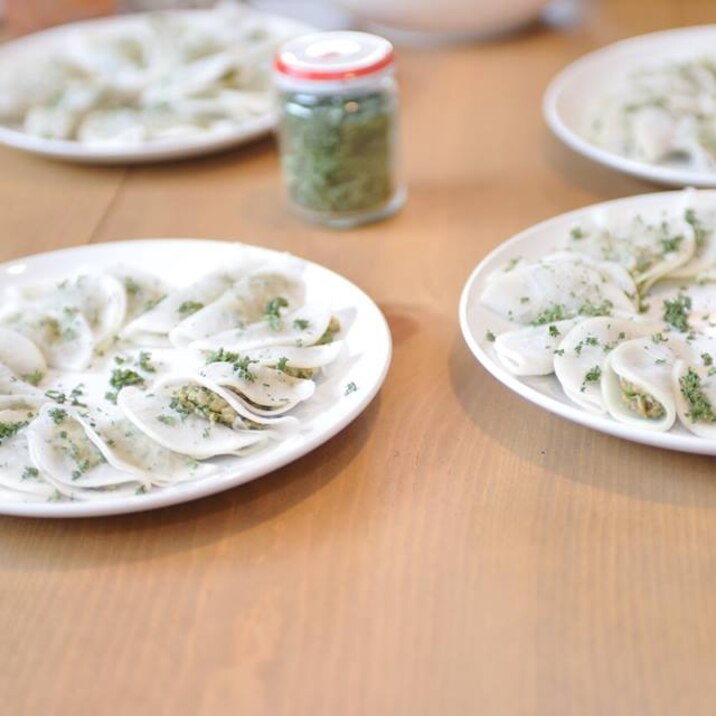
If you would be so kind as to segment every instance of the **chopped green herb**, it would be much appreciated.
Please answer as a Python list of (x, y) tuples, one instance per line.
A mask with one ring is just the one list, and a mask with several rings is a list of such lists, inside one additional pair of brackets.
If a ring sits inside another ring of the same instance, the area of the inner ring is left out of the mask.
[(276, 369), (282, 372), (286, 372), (288, 360), (288, 358), (284, 356), (279, 358), (276, 365)]
[(54, 401), (60, 404), (65, 403), (67, 399), (65, 393), (61, 391), (54, 389), (50, 389), (45, 392), (45, 396)]
[(664, 255), (665, 254), (677, 251), (684, 239), (684, 237), (680, 235), (672, 238), (661, 239), (661, 242)]
[(105, 393), (105, 398), (112, 403), (116, 403), (119, 391), (125, 387), (134, 385), (144, 387), (145, 383), (145, 379), (135, 371), (130, 369), (113, 369), (110, 381), (110, 386), (115, 390)]
[(555, 338), (561, 335), (561, 334), (559, 330), (556, 325), (550, 325), (548, 329), (549, 333), (551, 337)]
[(347, 396), (354, 392), (356, 392), (358, 389), (355, 383), (356, 382), (351, 382), (346, 385), (344, 393)]
[(200, 302), (192, 301), (185, 301), (179, 306), (177, 310), (179, 314), (185, 317), (197, 312), (203, 308), (204, 304)]
[(701, 356), (704, 366), (708, 367), (712, 365), (713, 363), (713, 358), (710, 354), (706, 353), (702, 353)]
[(663, 303), (664, 311), (663, 315), (664, 321), (680, 332), (686, 332), (689, 330), (688, 319), (689, 312), (692, 306), (692, 301), (690, 297), (680, 293), (674, 300), (665, 300)]
[(249, 370), (249, 366), (257, 361), (252, 360), (247, 357), (243, 357), (236, 360), (233, 364), (233, 369), (239, 378), (252, 383), (255, 379), (255, 375)]
[(578, 227), (573, 227), (570, 231), (570, 235), (571, 239), (576, 240), (580, 240), (586, 237), (586, 234), (581, 227), (577, 226)]
[(5, 440), (14, 436), (23, 428), (29, 424), (25, 421), (17, 421), (15, 422), (0, 422), (0, 445)]
[(140, 351), (138, 359), (137, 364), (140, 369), (146, 372), (152, 373), (156, 372), (156, 368), (151, 362), (151, 354), (147, 351)]
[(310, 322), (305, 319), (295, 319), (293, 322), (293, 327), (298, 330), (307, 330), (310, 326)]
[(238, 353), (227, 351), (223, 347), (208, 353), (206, 359), (206, 364), (217, 362), (232, 362), (238, 361), (240, 357)]
[(682, 394), (689, 405), (690, 411), (688, 415), (693, 422), (704, 422), (711, 423), (716, 422), (716, 413), (710, 401), (704, 392), (699, 375), (693, 369), (689, 368), (686, 374), (679, 378), (679, 383)]
[(543, 325), (549, 323), (553, 323), (557, 321), (564, 320), (568, 317), (565, 313), (564, 305), (556, 304), (551, 307), (546, 309), (539, 313), (535, 319), (531, 323), (531, 325), (536, 326)]
[(597, 365), (592, 368), (585, 374), (584, 379), (584, 383), (594, 383), (599, 381), (601, 377), (601, 367)]
[(496, 336), (495, 335), (492, 331), (488, 329), (485, 334), (486, 340), (490, 342), (494, 342), (496, 340)]
[(602, 316), (610, 316), (614, 304), (608, 299), (599, 304), (592, 304), (589, 300), (577, 309), (580, 315), (593, 317)]
[(289, 303), (284, 297), (275, 297), (267, 302), (264, 311), (264, 318), (268, 323), (271, 329), (275, 331), (279, 330), (281, 323), (281, 316), (280, 309), (288, 307)]
[(55, 424), (60, 424), (64, 420), (67, 415), (67, 413), (64, 409), (60, 408), (53, 408), (48, 410), (48, 414)]
[(39, 471), (36, 467), (28, 466), (24, 468), (20, 479), (24, 480), (36, 478), (39, 476)]
[(158, 421), (168, 426), (172, 426), (176, 424), (176, 418), (166, 415), (159, 415), (157, 418)]

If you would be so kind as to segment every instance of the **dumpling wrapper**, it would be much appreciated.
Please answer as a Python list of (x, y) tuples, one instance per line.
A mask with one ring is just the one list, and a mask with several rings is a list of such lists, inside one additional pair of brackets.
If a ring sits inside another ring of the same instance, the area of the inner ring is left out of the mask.
[(15, 331), (0, 327), (0, 364), (3, 364), (24, 381), (36, 385), (47, 372), (47, 365), (43, 354), (35, 344), (25, 336)]
[[(54, 494), (55, 488), (45, 480), (40, 472), (31, 459), (25, 432), (27, 426), (34, 416), (35, 412), (24, 409), (0, 409), (0, 423), (26, 424), (13, 436), (0, 441), (0, 490), (9, 493), (13, 493), (15, 499), (30, 499), (47, 500)], [(6, 495), (9, 500), (13, 497)]]
[(498, 273), (486, 286), (480, 298), (481, 303), (505, 318), (521, 325), (551, 322), (575, 317), (585, 312), (592, 316), (595, 310), (616, 311), (635, 313), (636, 287), (626, 271), (618, 265), (597, 261), (588, 256), (582, 256), (576, 253), (560, 252), (533, 264), (521, 263), (510, 271)]
[[(672, 374), (675, 361), (690, 352), (685, 343), (674, 337), (669, 338), (668, 342), (654, 342), (651, 337), (635, 339), (622, 343), (607, 355), (603, 366), (601, 382), (602, 393), (608, 412), (620, 422), (662, 432), (671, 429), (676, 419), (676, 400), (674, 395)], [(646, 399), (657, 401), (663, 412), (652, 407), (653, 416), (649, 417)], [(638, 393), (638, 397), (626, 393), (622, 380), (627, 382), (629, 390)]]
[(81, 371), (87, 368), (93, 358), (94, 340), (91, 328), (83, 314), (74, 310), (52, 310), (45, 312), (34, 311), (29, 308), (14, 315), (5, 321), (7, 326), (31, 339), (42, 352), (49, 366), (60, 370)]
[(69, 318), (75, 313), (80, 313), (85, 319), (91, 331), (94, 342), (99, 345), (116, 334), (124, 320), (126, 311), (126, 294), (124, 288), (116, 277), (106, 274), (85, 274), (58, 282), (43, 282), (14, 288), (21, 302), (21, 307), (27, 307), (33, 312), (45, 313), (52, 315), (60, 313)]
[(97, 416), (93, 419), (79, 412), (77, 417), (85, 429), (87, 435), (111, 466), (136, 475), (138, 481), (158, 486), (164, 486), (206, 477), (216, 471), (216, 467), (209, 464), (199, 464), (192, 460), (187, 460), (185, 456), (167, 449), (153, 440), (122, 415), (108, 416)]
[[(62, 495), (78, 499), (132, 495), (140, 485), (137, 474), (121, 471), (108, 463), (100, 451), (90, 439), (74, 408), (45, 405), (27, 429), (29, 451), (33, 462)], [(53, 417), (56, 410), (62, 410), (65, 416), (59, 420)]]
[(267, 366), (249, 365), (246, 371), (253, 379), (247, 379), (235, 371), (232, 363), (218, 362), (207, 365), (200, 373), (212, 382), (226, 388), (237, 394), (249, 411), (257, 415), (280, 415), (290, 410), (298, 404), (312, 397), (316, 388), (314, 381), (293, 377), (281, 371)]
[(566, 333), (578, 323), (584, 319), (580, 317), (536, 326), (528, 326), (503, 333), (497, 336), (494, 343), (494, 349), (500, 362), (514, 375), (528, 376), (547, 375), (554, 372), (554, 353)]
[(226, 271), (212, 273), (204, 276), (188, 286), (169, 291), (164, 298), (148, 310), (127, 324), (123, 332), (126, 336), (130, 337), (135, 334), (140, 334), (149, 336), (166, 337), (174, 327), (190, 315), (213, 301), (233, 285), (241, 274), (240, 268)]
[(607, 412), (601, 388), (601, 376), (608, 353), (622, 342), (659, 333), (659, 326), (638, 322), (634, 320), (614, 317), (597, 317), (584, 320), (569, 331), (559, 345), (554, 357), (555, 373), (567, 397), (582, 407), (593, 412), (602, 413)]
[(328, 329), (332, 316), (330, 312), (315, 306), (307, 305), (290, 314), (283, 315), (278, 326), (273, 326), (267, 321), (263, 320), (249, 325), (244, 328), (233, 329), (191, 342), (190, 348), (203, 351), (214, 351), (223, 349), (243, 355), (248, 351), (275, 346), (290, 346), (301, 347), (315, 345), (324, 335)]
[(617, 263), (628, 271), (642, 291), (662, 277), (688, 262), (692, 258), (696, 247), (694, 229), (684, 218), (683, 213), (663, 212), (658, 220), (646, 219), (640, 214), (619, 215), (617, 210), (608, 209), (596, 210), (591, 215), (575, 225), (565, 238), (564, 247), (592, 257), (597, 260)]
[[(673, 279), (697, 277), (712, 268), (716, 263), (716, 211), (705, 206), (702, 208), (692, 208), (685, 211), (684, 218), (693, 227), (695, 238), (695, 248), (692, 257), (684, 264), (669, 272), (667, 278)], [(698, 193), (693, 193), (695, 206), (699, 207), (702, 202), (700, 202)]]
[(0, 362), (0, 397), (5, 396), (16, 396), (34, 398), (41, 400), (45, 399), (43, 392), (30, 383), (23, 380), (19, 377), (4, 364)]
[(300, 278), (286, 274), (266, 271), (252, 274), (239, 278), (236, 284), (211, 303), (188, 317), (171, 330), (169, 335), (171, 343), (177, 347), (185, 347), (196, 340), (261, 320), (268, 302), (279, 297), (285, 299), (288, 304), (284, 311), (294, 311), (304, 303), (305, 287)]
[(124, 320), (128, 322), (145, 312), (150, 307), (158, 303), (160, 299), (168, 293), (169, 287), (159, 278), (140, 269), (134, 267), (119, 265), (109, 271), (110, 275), (114, 276), (124, 288), (126, 296), (126, 308)]
[(248, 349), (241, 355), (258, 364), (274, 367), (284, 358), (288, 368), (313, 370), (325, 367), (334, 361), (343, 349), (343, 341), (334, 341), (326, 344), (302, 347), (292, 346), (270, 346)]

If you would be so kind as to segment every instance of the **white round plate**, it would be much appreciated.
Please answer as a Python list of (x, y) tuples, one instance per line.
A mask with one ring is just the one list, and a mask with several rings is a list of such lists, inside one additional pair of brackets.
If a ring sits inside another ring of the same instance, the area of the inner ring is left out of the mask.
[[(626, 210), (657, 211), (683, 200), (683, 192), (668, 192), (631, 197), (583, 208), (543, 222), (520, 233), (502, 244), (479, 263), (470, 276), (462, 292), (459, 309), (459, 317), (462, 333), (471, 351), (480, 363), (498, 380), (511, 390), (531, 402), (566, 419), (602, 432), (636, 442), (679, 451), (710, 455), (716, 455), (716, 443), (694, 435), (679, 424), (664, 434), (618, 422), (609, 415), (592, 413), (581, 408), (567, 398), (555, 375), (523, 378), (512, 375), (498, 359), (491, 342), (486, 339), (487, 330), (498, 334), (515, 326), (498, 316), (479, 302), (488, 278), (494, 271), (504, 268), (512, 259), (521, 258), (533, 261), (559, 248), (559, 243), (574, 225), (597, 207), (618, 207)], [(708, 193), (716, 206), (716, 191)]]
[[(391, 336), (386, 321), (376, 304), (360, 289), (342, 276), (314, 263), (306, 261), (303, 276), (306, 286), (306, 301), (330, 307), (339, 318), (344, 329), (344, 349), (338, 359), (326, 369), (326, 374), (319, 382), (313, 399), (292, 412), (302, 423), (298, 433), (255, 454), (247, 456), (215, 458), (212, 463), (219, 466), (219, 471), (202, 479), (116, 500), (34, 503), (0, 501), (0, 514), (46, 517), (83, 517), (143, 511), (189, 501), (226, 490), (271, 472), (299, 458), (328, 440), (352, 422), (371, 402), (385, 379), (391, 358)], [(241, 257), (269, 261), (283, 255), (276, 251), (234, 243), (191, 239), (156, 239), (99, 244), (40, 254), (0, 265), (0, 285), (18, 284), (40, 280), (51, 280), (120, 264), (140, 267), (175, 285), (191, 283), (198, 275), (237, 261)], [(356, 386), (353, 392), (345, 390), (352, 383)]]
[[(180, 159), (213, 153), (250, 142), (268, 133), (275, 127), (276, 119), (274, 111), (250, 119), (235, 127), (224, 131), (216, 131), (179, 138), (158, 139), (136, 144), (115, 145), (87, 144), (72, 140), (50, 139), (27, 134), (21, 127), (0, 123), (0, 143), (35, 154), (62, 160), (92, 164), (137, 164)], [(100, 33), (120, 31), (142, 22), (143, 14), (137, 13), (72, 23), (35, 33), (0, 46), (0, 71), (3, 65), (22, 66), (22, 60), (29, 55), (46, 55), (55, 48), (71, 40), (73, 34), (94, 30)], [(297, 35), (315, 30), (311, 27), (294, 19), (262, 13), (269, 25)], [(186, 14), (207, 12), (200, 10), (175, 10), (171, 14)]]
[(583, 135), (594, 100), (613, 86), (616, 78), (647, 65), (662, 64), (671, 60), (687, 60), (713, 54), (716, 46), (716, 25), (707, 25), (655, 33), (631, 38), (611, 45), (580, 58), (558, 74), (548, 86), (543, 99), (543, 113), (549, 126), (558, 138), (575, 151), (596, 162), (624, 173), (669, 186), (716, 187), (716, 172), (706, 172), (655, 165), (627, 158), (594, 145)]

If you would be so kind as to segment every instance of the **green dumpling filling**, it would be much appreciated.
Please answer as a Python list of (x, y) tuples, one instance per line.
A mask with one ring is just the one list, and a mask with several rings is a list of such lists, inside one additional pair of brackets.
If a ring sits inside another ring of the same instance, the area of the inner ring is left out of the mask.
[(644, 418), (652, 420), (657, 420), (663, 417), (666, 413), (664, 406), (653, 396), (641, 390), (634, 384), (620, 377), (619, 382), (622, 393), (622, 399), (632, 413), (633, 412)]
[(260, 425), (240, 417), (227, 401), (206, 387), (198, 385), (180, 387), (172, 396), (170, 407), (182, 416), (196, 415), (207, 420), (212, 423), (218, 423), (231, 428), (242, 428), (261, 429)]

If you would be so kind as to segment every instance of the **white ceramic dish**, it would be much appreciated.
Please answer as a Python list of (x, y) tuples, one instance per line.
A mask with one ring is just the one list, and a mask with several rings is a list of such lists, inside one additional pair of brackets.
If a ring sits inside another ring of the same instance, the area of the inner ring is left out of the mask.
[[(539, 377), (519, 378), (510, 373), (499, 361), (486, 334), (489, 329), (496, 333), (515, 327), (479, 303), (479, 299), (489, 275), (503, 267), (512, 259), (520, 257), (530, 260), (535, 260), (558, 248), (558, 243), (581, 218), (599, 206), (616, 206), (634, 210), (653, 211), (684, 199), (682, 192), (668, 192), (633, 197), (583, 208), (546, 221), (524, 231), (502, 244), (481, 261), (469, 278), (461, 295), (459, 317), (462, 333), (471, 351), (484, 368), (509, 389), (531, 402), (568, 420), (623, 439), (663, 448), (707, 455), (716, 455), (716, 443), (694, 435), (679, 425), (664, 434), (618, 422), (609, 416), (587, 412), (568, 399), (554, 375)], [(711, 193), (716, 204), (716, 192)]]
[(347, 9), (361, 19), (395, 29), (428, 33), (449, 33), (464, 37), (474, 36), (489, 36), (505, 32), (535, 19), (549, 0), (502, 0), (498, 2), (491, 0), (422, 0), (332, 0), (335, 4)]
[[(99, 164), (127, 164), (146, 163), (187, 158), (211, 153), (248, 143), (268, 133), (275, 127), (275, 114), (271, 112), (251, 119), (234, 128), (179, 138), (164, 139), (124, 145), (84, 144), (78, 141), (49, 139), (28, 134), (22, 128), (0, 123), (0, 143), (17, 149), (52, 158), (82, 163)], [(100, 32), (119, 31), (130, 27), (140, 21), (141, 14), (103, 18), (64, 25), (40, 32), (0, 45), (0, 66), (7, 63), (21, 63), (23, 57), (34, 54), (46, 54), (76, 33), (95, 29)], [(267, 14), (266, 21), (275, 27), (297, 35), (313, 31), (312, 27), (293, 19)], [(200, 12), (195, 10), (174, 11), (180, 14)]]
[(716, 173), (654, 165), (627, 158), (594, 145), (583, 134), (594, 99), (614, 85), (615, 78), (647, 65), (661, 64), (670, 60), (687, 60), (706, 55), (713, 55), (716, 44), (716, 25), (707, 25), (660, 32), (624, 40), (587, 55), (574, 62), (556, 76), (547, 88), (543, 100), (543, 113), (548, 124), (557, 137), (575, 151), (596, 162), (621, 172), (654, 182), (670, 186), (716, 187)]
[[(0, 514), (46, 517), (86, 517), (148, 510), (188, 501), (226, 490), (271, 472), (310, 452), (342, 430), (366, 408), (378, 391), (387, 373), (391, 355), (391, 337), (385, 319), (373, 301), (349, 280), (317, 264), (305, 262), (306, 300), (330, 307), (339, 316), (345, 329), (345, 349), (320, 382), (313, 399), (292, 413), (301, 419), (301, 429), (297, 434), (258, 453), (244, 457), (228, 457), (211, 460), (221, 468), (209, 477), (135, 496), (97, 502), (54, 502), (42, 503), (0, 502)], [(216, 241), (169, 239), (159, 239), (99, 244), (41, 254), (0, 265), (0, 280), (4, 285), (31, 282), (42, 278), (51, 280), (93, 269), (112, 266), (118, 263), (138, 266), (174, 284), (190, 283), (200, 274), (232, 262), (236, 258), (237, 244)], [(243, 247), (249, 251), (247, 258), (269, 260), (278, 256), (277, 252), (257, 247)], [(357, 390), (346, 393), (346, 386), (353, 382)]]

